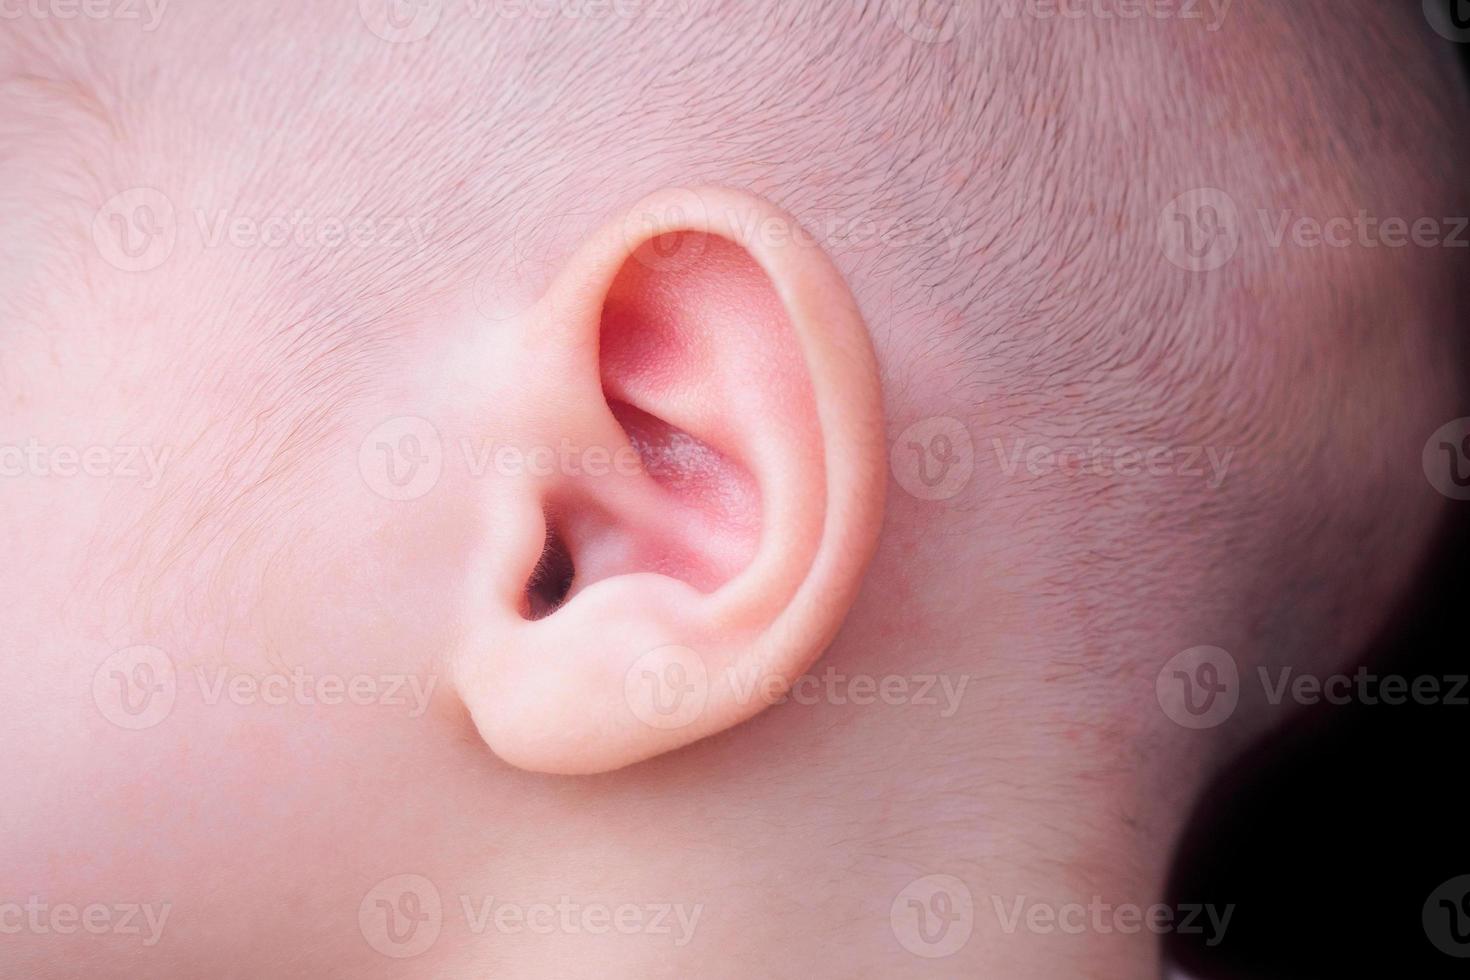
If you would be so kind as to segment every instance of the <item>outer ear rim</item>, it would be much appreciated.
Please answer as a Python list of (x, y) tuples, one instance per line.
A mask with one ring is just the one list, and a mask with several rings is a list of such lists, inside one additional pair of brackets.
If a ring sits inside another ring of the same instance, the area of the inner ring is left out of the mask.
[[(679, 232), (702, 232), (732, 241), (754, 259), (776, 292), (801, 350), (818, 415), (826, 489), (819, 545), (809, 561), (788, 565), (789, 587), (772, 589), (769, 548), (778, 551), (781, 542), (765, 543), (750, 566), (711, 596), (723, 607), (712, 610), (717, 618), (736, 607), (747, 610), (760, 607), (752, 591), (783, 596), (778, 608), (769, 608), (769, 624), (748, 648), (765, 654), (754, 662), (747, 656), (730, 667), (746, 678), (777, 678), (789, 685), (816, 661), (837, 633), (860, 588), (867, 567), (877, 547), (887, 485), (885, 433), (879, 365), (866, 323), (842, 274), (822, 248), (791, 214), (763, 199), (736, 189), (706, 185), (662, 190), (643, 198), (626, 213), (637, 218), (634, 233), (626, 218), (604, 229), (603, 234), (618, 235), (629, 256), (650, 239)], [(619, 261), (585, 282), (604, 292), (623, 265)], [(757, 702), (731, 724), (757, 714), (764, 704)]]
[[(711, 678), (708, 707), (687, 726), (619, 735), (613, 730), (565, 732), (550, 745), (536, 737), (535, 704), (558, 693), (547, 689), (506, 707), (512, 716), (493, 719), (494, 739), (472, 706), (477, 726), (499, 756), (523, 769), (553, 773), (582, 774), (610, 771), (671, 751), (746, 721), (768, 706), (770, 697), (796, 681), (827, 649), (856, 599), (879, 538), (886, 491), (886, 440), (878, 362), (867, 327), (847, 283), (828, 255), (791, 215), (759, 197), (724, 187), (670, 188), (650, 195), (596, 231), (580, 245), (528, 316), (549, 355), (598, 343), (583, 326), (595, 312), (597, 319), (614, 280), (640, 247), (652, 239), (675, 233), (707, 233), (740, 246), (763, 271), (786, 315), (801, 354), (816, 411), (825, 488), (814, 547), (786, 548), (779, 535), (765, 533), (751, 564), (711, 594), (698, 597), (700, 623), (743, 622), (753, 626), (710, 646), (719, 649), (723, 677)], [(462, 680), (475, 687), (496, 681), (470, 649)], [(758, 682), (762, 697), (738, 696), (731, 681)], [(816, 518), (811, 504), (795, 503), (799, 520)], [(589, 586), (580, 598), (587, 601), (607, 581)], [(555, 623), (555, 616), (526, 628), (537, 629)], [(645, 724), (630, 715), (627, 724)]]
[(736, 227), (722, 228), (756, 260), (775, 288), (799, 342), (813, 390), (824, 457), (826, 501), (819, 547), (795, 595), (768, 631), (768, 637), (783, 637), (785, 642), (761, 645), (768, 653), (758, 670), (791, 683), (815, 662), (836, 635), (856, 597), (878, 543), (887, 484), (885, 434), (879, 366), (866, 323), (843, 276), (826, 253), (790, 214), (732, 192), (713, 190), (720, 199), (716, 213), (728, 219), (734, 209), (763, 206), (777, 214), (795, 233), (772, 240), (751, 240)]

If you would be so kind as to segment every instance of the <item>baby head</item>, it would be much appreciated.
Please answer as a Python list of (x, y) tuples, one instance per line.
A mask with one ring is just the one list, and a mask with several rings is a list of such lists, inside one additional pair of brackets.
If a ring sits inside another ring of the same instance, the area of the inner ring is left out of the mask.
[(1033, 3), (659, 3), (364, 3), (253, 11), (207, 2), (162, 9), (154, 27), (21, 13), (0, 41), (6, 517), (7, 811), (0, 913), (6, 974), (476, 975), (825, 973), (1075, 975), (1078, 962), (1137, 976), (1153, 967), (1155, 931), (1005, 929), (1015, 899), (1152, 904), (1194, 795), (1224, 759), (1283, 718), (1254, 680), (1258, 670), (1333, 671), (1348, 663), (1412, 575), (1444, 502), (1421, 472), (1420, 447), (1458, 408), (1451, 215), (1466, 213), (1444, 97), (1454, 82), (1423, 24), (1372, 4), (1188, 9), (1097, 1), (1073, 17)]

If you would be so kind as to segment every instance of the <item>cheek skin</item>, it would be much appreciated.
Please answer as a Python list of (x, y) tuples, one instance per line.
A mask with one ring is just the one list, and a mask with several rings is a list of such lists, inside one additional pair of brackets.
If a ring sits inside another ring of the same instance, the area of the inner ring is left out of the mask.
[[(7, 886), (63, 900), (169, 903), (165, 941), (147, 950), (150, 974), (212, 975), (246, 963), (254, 974), (273, 974), (289, 963), (320, 975), (378, 976), (390, 963), (363, 941), (356, 914), (361, 897), (385, 876), (409, 871), (453, 883), (466, 841), (498, 819), (495, 800), (467, 797), (484, 784), (483, 753), (465, 751), (464, 721), (435, 657), (455, 632), (448, 582), (462, 573), (463, 512), (451, 507), (392, 507), (339, 492), (309, 518), (320, 530), (301, 534), (263, 574), (248, 629), (213, 624), (168, 651), (176, 669), (176, 701), (165, 719), (142, 731), (120, 731), (89, 703), (91, 657), (74, 687), (82, 696), (38, 704), (24, 742), (35, 747), (20, 770), (3, 765), (8, 791), (42, 803), (8, 824), (0, 856)], [(367, 677), (377, 682), (378, 701), (325, 702), (320, 682)], [(33, 946), (38, 970), (54, 966), (57, 936), (21, 936), (11, 949), (24, 958)], [(238, 694), (234, 681), (286, 677), (273, 704), (259, 693)], [(122, 967), (135, 951), (125, 938), (105, 937), (95, 945)], [(426, 956), (427, 969), (452, 943)], [(85, 807), (63, 801), (85, 792)], [(426, 711), (416, 692), (433, 692)], [(36, 747), (38, 729), (54, 733)]]

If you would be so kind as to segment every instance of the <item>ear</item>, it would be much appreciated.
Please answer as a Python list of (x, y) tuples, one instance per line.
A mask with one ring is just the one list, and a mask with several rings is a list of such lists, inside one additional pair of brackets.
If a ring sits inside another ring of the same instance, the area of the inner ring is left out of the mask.
[[(467, 631), (453, 663), (455, 685), (487, 745), (505, 760), (529, 770), (585, 774), (615, 769), (688, 744), (748, 719), (781, 695), (819, 656), (843, 623), (877, 542), (885, 487), (883, 418), (876, 359), (853, 297), (830, 259), (787, 215), (760, 199), (724, 189), (680, 189), (654, 195), (582, 242), (538, 302), (513, 325), (516, 341), (495, 347), (518, 381), (496, 407), (496, 425), (514, 427), (528, 466), (483, 488), (483, 554), (466, 600)], [(547, 466), (529, 466), (536, 446)]]

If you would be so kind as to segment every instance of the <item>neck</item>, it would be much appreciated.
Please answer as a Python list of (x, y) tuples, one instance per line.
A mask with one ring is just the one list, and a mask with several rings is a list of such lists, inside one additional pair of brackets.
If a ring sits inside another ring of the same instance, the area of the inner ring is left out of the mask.
[[(633, 902), (667, 906), (665, 931), (620, 944), (559, 925), (557, 957), (584, 955), (607, 975), (637, 975), (648, 962), (671, 964), (670, 975), (935, 975), (992, 976), (1020, 980), (1084, 976), (1137, 979), (1158, 976), (1160, 939), (1190, 911), (1162, 908), (1172, 846), (1188, 810), (1178, 788), (1140, 778), (1134, 755), (1090, 737), (1086, 726), (983, 686), (977, 678), (960, 712), (944, 718), (939, 704), (836, 704), (830, 697), (779, 706), (731, 735), (608, 777), (567, 782), (505, 771), (521, 814), (521, 840), (497, 842), (530, 877), (465, 886), (470, 894), (554, 905), (562, 896), (588, 907)], [(546, 937), (497, 935), (496, 942), (515, 938), (515, 976), (548, 970)], [(1195, 927), (1220, 929), (1221, 911), (1192, 920)], [(609, 953), (629, 955), (628, 963), (610, 963)], [(457, 904), (446, 897), (446, 915), (459, 915)], [(548, 833), (555, 813), (563, 825)]]

